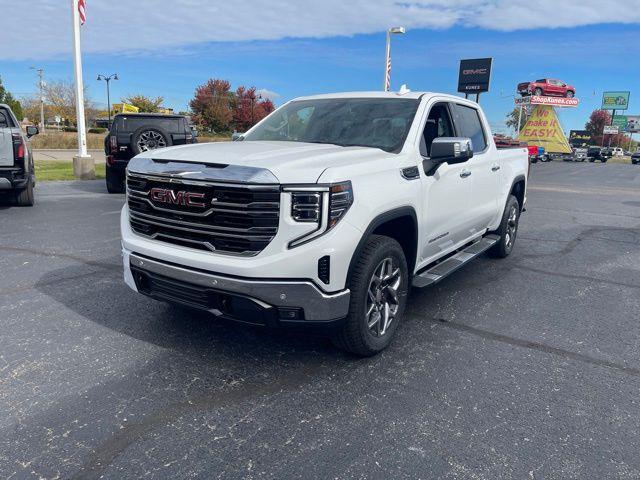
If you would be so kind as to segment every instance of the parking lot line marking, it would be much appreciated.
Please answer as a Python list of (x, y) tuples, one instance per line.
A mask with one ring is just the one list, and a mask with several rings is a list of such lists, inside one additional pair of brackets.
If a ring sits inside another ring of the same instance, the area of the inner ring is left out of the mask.
[(613, 369), (632, 376), (640, 376), (640, 369), (605, 360), (595, 358), (568, 350), (550, 346), (540, 343), (512, 337), (484, 330), (464, 324), (452, 322), (442, 319), (438, 319), (437, 323), (458, 331), (472, 334), (479, 337), (523, 348), (531, 349), (585, 363), (608, 368)]
[(576, 187), (557, 185), (558, 186), (550, 185), (548, 186), (531, 186), (527, 187), (528, 190), (541, 191), (550, 191), (564, 193), (594, 194), (611, 195), (625, 195), (640, 196), (640, 189), (621, 188), (599, 187), (584, 187), (578, 188)]

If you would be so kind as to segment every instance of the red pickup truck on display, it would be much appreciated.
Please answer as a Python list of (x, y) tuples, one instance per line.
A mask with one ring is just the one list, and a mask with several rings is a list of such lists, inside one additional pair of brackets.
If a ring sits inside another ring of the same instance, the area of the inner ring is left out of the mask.
[(559, 80), (551, 79), (540, 79), (533, 82), (525, 82), (518, 84), (517, 91), (523, 96), (535, 95), (538, 96), (556, 96), (570, 98), (575, 97), (575, 88)]

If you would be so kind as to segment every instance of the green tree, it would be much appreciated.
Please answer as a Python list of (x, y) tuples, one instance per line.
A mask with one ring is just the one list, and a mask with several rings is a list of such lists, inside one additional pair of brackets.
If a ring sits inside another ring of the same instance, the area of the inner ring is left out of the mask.
[[(523, 109), (521, 116), (519, 112), (521, 107), (515, 107), (512, 111), (507, 114), (505, 124), (507, 127), (512, 129), (515, 131), (519, 131), (523, 128), (526, 123), (527, 118), (526, 113)], [(520, 115), (520, 125), (518, 129), (518, 119)]]
[(162, 104), (165, 98), (159, 96), (155, 98), (150, 97), (140, 94), (135, 94), (122, 99), (122, 102), (138, 107), (141, 113), (154, 113), (158, 112), (159, 108)]
[(18, 121), (22, 121), (24, 117), (23, 110), (21, 104), (18, 100), (13, 97), (11, 93), (7, 91), (2, 82), (1, 76), (0, 79), (0, 103), (6, 104), (10, 107)]

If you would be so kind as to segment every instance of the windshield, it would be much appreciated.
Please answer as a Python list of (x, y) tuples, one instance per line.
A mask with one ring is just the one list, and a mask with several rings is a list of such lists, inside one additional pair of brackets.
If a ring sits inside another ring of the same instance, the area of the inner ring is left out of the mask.
[(330, 144), (342, 146), (360, 146), (377, 148), (396, 153), (401, 150), (411, 125), (419, 103), (417, 99), (386, 98), (382, 99), (372, 98), (336, 98), (299, 101), (289, 103), (274, 112), (245, 136), (244, 141), (285, 141)]

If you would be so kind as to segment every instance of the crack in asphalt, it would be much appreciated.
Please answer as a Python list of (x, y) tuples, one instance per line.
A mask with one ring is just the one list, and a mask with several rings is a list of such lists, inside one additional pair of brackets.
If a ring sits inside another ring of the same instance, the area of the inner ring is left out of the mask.
[(547, 275), (570, 279), (589, 281), (610, 285), (636, 289), (640, 289), (640, 285), (624, 282), (599, 278), (595, 277), (572, 274), (567, 273), (550, 271), (527, 266), (521, 264), (513, 265), (513, 268)]
[(631, 367), (621, 364), (605, 360), (599, 359), (565, 349), (554, 347), (541, 343), (508, 336), (481, 329), (464, 324), (449, 321), (445, 319), (435, 319), (434, 323), (444, 325), (454, 330), (471, 334), (486, 339), (550, 354), (589, 364), (613, 369), (632, 376), (640, 376), (640, 368)]
[(69, 478), (75, 480), (83, 480), (100, 478), (102, 474), (129, 446), (142, 439), (149, 433), (159, 427), (169, 424), (176, 419), (188, 414), (237, 404), (248, 399), (265, 396), (300, 387), (309, 383), (317, 383), (320, 373), (329, 370), (335, 373), (335, 369), (323, 364), (312, 364), (308, 362), (299, 367), (280, 376), (276, 382), (266, 378), (261, 382), (243, 382), (239, 387), (221, 390), (207, 394), (195, 399), (190, 399), (170, 404), (150, 415), (145, 417), (142, 421), (129, 424), (116, 432), (106, 441), (96, 448), (77, 473)]

